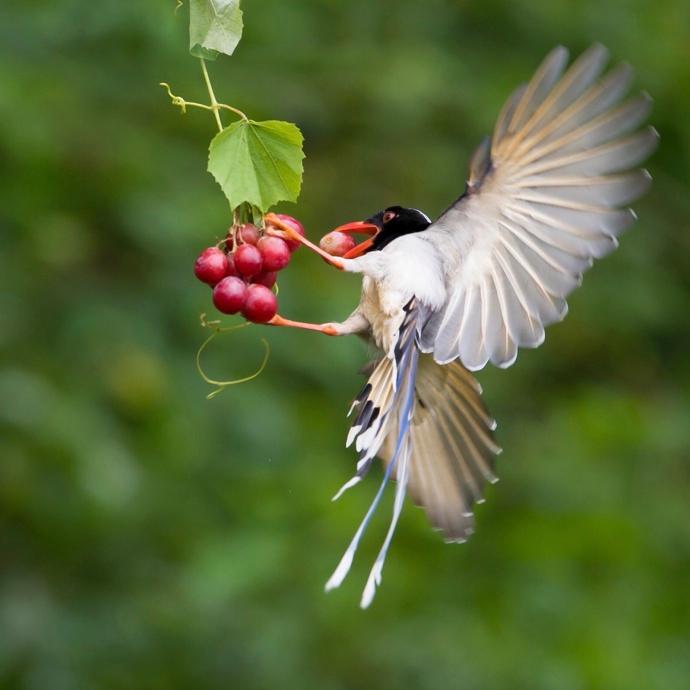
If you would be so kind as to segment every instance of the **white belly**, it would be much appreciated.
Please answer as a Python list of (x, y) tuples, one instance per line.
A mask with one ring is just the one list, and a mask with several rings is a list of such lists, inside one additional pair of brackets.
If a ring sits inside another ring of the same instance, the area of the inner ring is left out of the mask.
[(377, 267), (371, 271), (364, 270), (362, 293), (359, 310), (370, 324), (373, 339), (378, 346), (386, 352), (390, 351), (403, 318), (403, 307), (414, 297), (423, 305), (434, 311), (444, 305), (446, 293), (440, 259), (434, 247), (419, 237), (409, 235), (395, 240), (381, 251), (367, 255)]

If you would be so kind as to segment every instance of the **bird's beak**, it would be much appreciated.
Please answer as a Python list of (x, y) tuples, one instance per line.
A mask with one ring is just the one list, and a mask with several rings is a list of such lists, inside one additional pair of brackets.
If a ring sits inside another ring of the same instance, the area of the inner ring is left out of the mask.
[(362, 255), (372, 246), (375, 236), (380, 230), (378, 226), (368, 221), (355, 221), (337, 227), (333, 230), (349, 234), (366, 234), (371, 236), (369, 238), (358, 244), (346, 253), (343, 258), (355, 258)]

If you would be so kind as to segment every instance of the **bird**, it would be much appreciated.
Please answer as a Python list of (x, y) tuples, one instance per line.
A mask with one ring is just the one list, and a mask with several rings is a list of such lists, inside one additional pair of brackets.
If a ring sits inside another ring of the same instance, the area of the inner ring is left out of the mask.
[(349, 572), (356, 550), (390, 480), (396, 482), (390, 526), (366, 582), (359, 605), (369, 607), (381, 582), (383, 566), (406, 496), (423, 508), (432, 526), (449, 542), (465, 542), (474, 530), (474, 506), (482, 501), (486, 485), (496, 481), (496, 459), (501, 450), (494, 435), (497, 424), (482, 401), (481, 388), (473, 373), (490, 364), (506, 369), (515, 363), (519, 348), (536, 348), (544, 342), (546, 325), (563, 320), (567, 312), (566, 297), (581, 283), (583, 272), (618, 246), (618, 236), (637, 219), (629, 204), (648, 190), (652, 176), (639, 166), (657, 146), (658, 132), (645, 124), (651, 109), (651, 98), (644, 92), (627, 98), (634, 72), (625, 62), (605, 71), (610, 57), (603, 46), (595, 43), (568, 66), (569, 52), (560, 45), (548, 54), (529, 81), (515, 90), (503, 106), (490, 136), (485, 137), (471, 157), (463, 191), (434, 221), (420, 209), (392, 205), (365, 220), (342, 224), (337, 231), (368, 236), (340, 258), (329, 254), (269, 214), (265, 217), (277, 235), (302, 242), (337, 269), (362, 274), (361, 299), (355, 310), (344, 321), (313, 325), (275, 315), (270, 325), (302, 328), (332, 335), (358, 334), (376, 346), (377, 358), (364, 369), (368, 380), (350, 407), (352, 421), (345, 444), (358, 452), (356, 471), (333, 498), (361, 482), (378, 457), (383, 465), (383, 477), (375, 498), (326, 586), (327, 591), (339, 586)]

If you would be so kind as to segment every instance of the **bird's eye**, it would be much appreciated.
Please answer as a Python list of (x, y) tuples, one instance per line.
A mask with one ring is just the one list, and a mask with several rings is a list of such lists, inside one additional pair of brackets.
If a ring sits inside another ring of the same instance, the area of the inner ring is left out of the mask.
[(395, 218), (398, 215), (393, 211), (385, 211), (383, 215), (383, 223), (387, 223)]

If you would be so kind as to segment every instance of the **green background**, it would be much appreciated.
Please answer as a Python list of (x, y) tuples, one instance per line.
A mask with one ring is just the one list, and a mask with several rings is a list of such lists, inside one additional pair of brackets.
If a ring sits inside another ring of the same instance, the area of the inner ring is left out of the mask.
[[(637, 68), (637, 86), (653, 94), (661, 147), (648, 164), (655, 181), (619, 251), (595, 267), (570, 302), (570, 314), (538, 351), (524, 351), (512, 369), (480, 372), (486, 401), (499, 421), (500, 481), (477, 511), (478, 533), (465, 546), (445, 545), (412, 504), (405, 509), (374, 606), (362, 613), (356, 603), (389, 521), (390, 501), (381, 508), (343, 588), (326, 596), (322, 589), (376, 489), (375, 476), (332, 505), (328, 499), (354, 469), (354, 455), (343, 448), (348, 402), (362, 383), (356, 371), (368, 354), (359, 341), (251, 327), (215, 341), (205, 362), (210, 374), (228, 378), (248, 374), (261, 362), (261, 335), (271, 341), (272, 359), (261, 378), (209, 401), (192, 359), (203, 337), (198, 314), (209, 309), (210, 292), (192, 278), (191, 263), (200, 249), (222, 236), (229, 220), (223, 194), (205, 170), (206, 146), (215, 129), (210, 114), (172, 109), (159, 80), (193, 101), (205, 99), (199, 66), (187, 53), (186, 8), (173, 16), (174, 0), (146, 2), (2, 2), (0, 24), (0, 687), (31, 690), (209, 688), (553, 690), (682, 690), (690, 677), (690, 318), (690, 20), (686, 0), (573, 1), (529, 0), (406, 1), (266, 0), (244, 3), (246, 32), (235, 55), (210, 66), (219, 97), (258, 118), (298, 122), (306, 137), (305, 177), (300, 204), (281, 207), (303, 219), (310, 237), (398, 202), (436, 214), (461, 192), (469, 153), (491, 126), (505, 97), (557, 42), (577, 53), (597, 39)], [(302, 249), (281, 280), (280, 307), (285, 316), (319, 321), (344, 318), (359, 298), (357, 277), (340, 275)]]

